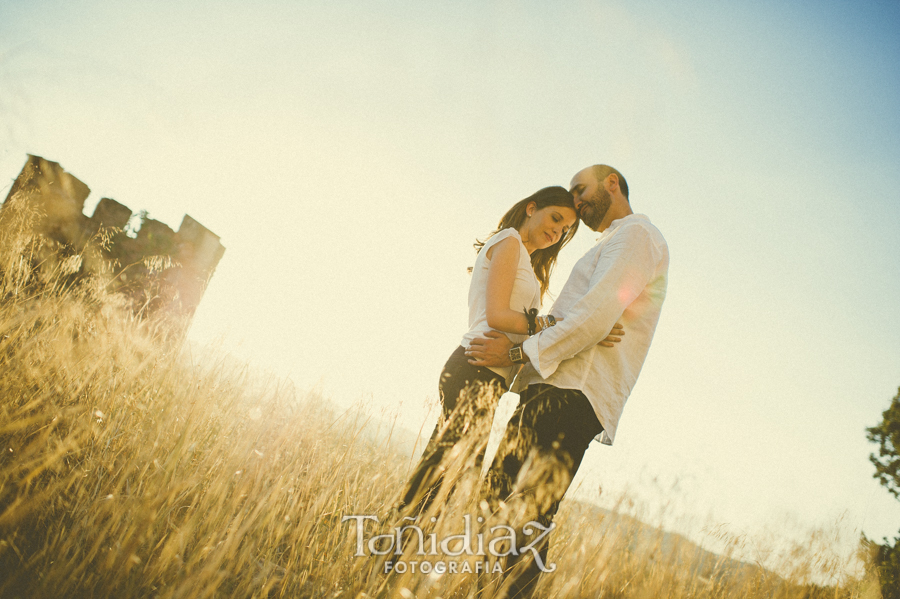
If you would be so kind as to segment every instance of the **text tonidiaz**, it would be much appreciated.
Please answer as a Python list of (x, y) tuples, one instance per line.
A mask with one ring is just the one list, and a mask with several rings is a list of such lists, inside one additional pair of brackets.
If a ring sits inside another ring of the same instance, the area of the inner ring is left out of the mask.
[[(413, 541), (419, 541), (415, 556), (432, 558), (445, 557), (477, 556), (483, 558), (496, 558), (522, 555), (530, 552), (541, 572), (555, 572), (556, 563), (545, 564), (539, 552), (538, 543), (555, 528), (555, 522), (546, 527), (535, 521), (528, 522), (521, 528), (524, 537), (536, 536), (523, 546), (518, 544), (516, 530), (507, 525), (496, 525), (490, 528), (487, 541), (484, 533), (472, 533), (471, 515), (464, 515), (464, 532), (443, 537), (439, 540), (436, 533), (426, 534), (416, 523), (393, 527), (390, 532), (366, 538), (363, 524), (367, 519), (379, 523), (376, 515), (350, 515), (342, 517), (342, 523), (352, 520), (356, 522), (356, 557), (372, 556), (403, 555), (405, 546), (403, 536), (411, 533)], [(413, 560), (385, 561), (385, 572), (394, 571), (401, 574), (407, 571), (426, 574), (485, 573), (502, 571), (497, 560), (483, 559), (472, 564), (467, 561), (417, 559)], [(407, 517), (403, 519), (415, 522), (415, 518)], [(485, 519), (478, 517), (477, 521), (482, 524)]]

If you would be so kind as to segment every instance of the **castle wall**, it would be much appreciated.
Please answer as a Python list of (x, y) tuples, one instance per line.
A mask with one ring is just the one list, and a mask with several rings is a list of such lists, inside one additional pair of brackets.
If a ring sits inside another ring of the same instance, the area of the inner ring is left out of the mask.
[(136, 314), (145, 315), (161, 313), (190, 318), (199, 304), (206, 286), (225, 250), (220, 238), (189, 215), (185, 215), (177, 232), (164, 223), (144, 217), (136, 237), (127, 236), (123, 229), (134, 213), (128, 207), (110, 198), (102, 198), (89, 218), (83, 212), (84, 204), (90, 193), (90, 188), (56, 163), (37, 156), (29, 156), (0, 210), (7, 210), (18, 202), (36, 215), (29, 225), (33, 232), (53, 241), (61, 253), (81, 252), (89, 245), (98, 251), (93, 253), (85, 252), (81, 276), (107, 269), (113, 274), (112, 290), (128, 297)]

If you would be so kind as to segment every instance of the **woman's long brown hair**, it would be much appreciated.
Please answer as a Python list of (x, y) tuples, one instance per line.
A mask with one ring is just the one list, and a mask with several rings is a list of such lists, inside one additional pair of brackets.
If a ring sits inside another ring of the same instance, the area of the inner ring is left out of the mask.
[[(550, 206), (568, 207), (575, 210), (573, 195), (563, 187), (553, 186), (542, 189), (513, 205), (501, 219), (496, 230), (483, 240), (476, 240), (474, 246), (477, 253), (491, 237), (502, 230), (511, 227), (517, 230), (523, 225), (527, 216), (526, 210), (529, 203), (534, 202), (537, 210)], [(532, 268), (540, 284), (542, 299), (548, 288), (551, 271), (556, 263), (559, 252), (573, 237), (578, 227), (579, 220), (577, 218), (575, 222), (561, 238), (558, 242), (544, 249), (535, 250), (531, 255)]]

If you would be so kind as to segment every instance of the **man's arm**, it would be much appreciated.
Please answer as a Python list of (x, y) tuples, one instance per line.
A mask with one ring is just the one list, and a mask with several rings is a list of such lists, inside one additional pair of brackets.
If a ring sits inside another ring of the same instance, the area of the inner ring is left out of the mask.
[[(469, 358), (468, 362), (473, 365), (503, 367), (516, 364), (511, 360), (510, 349), (514, 346), (506, 335), (493, 331), (489, 331), (484, 334), (486, 338), (476, 338), (471, 341), (470, 347), (466, 354)], [(598, 344), (605, 347), (613, 347), (621, 341), (621, 337), (625, 334), (623, 326), (617, 322), (608, 336)]]
[(613, 326), (627, 308), (640, 294), (656, 272), (661, 256), (650, 232), (639, 224), (625, 225), (613, 235), (604, 248), (592, 275), (588, 292), (577, 301), (558, 325), (529, 338), (523, 345), (523, 350), (540, 376), (545, 379), (555, 372), (561, 362), (598, 343), (608, 336)]

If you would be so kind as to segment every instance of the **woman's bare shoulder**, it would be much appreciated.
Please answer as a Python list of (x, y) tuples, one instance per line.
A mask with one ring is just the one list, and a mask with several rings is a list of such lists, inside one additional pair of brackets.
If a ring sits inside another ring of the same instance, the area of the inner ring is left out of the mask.
[(509, 235), (498, 241), (486, 250), (486, 259), (491, 260), (498, 251), (505, 255), (518, 255), (520, 243), (521, 243), (517, 236)]

